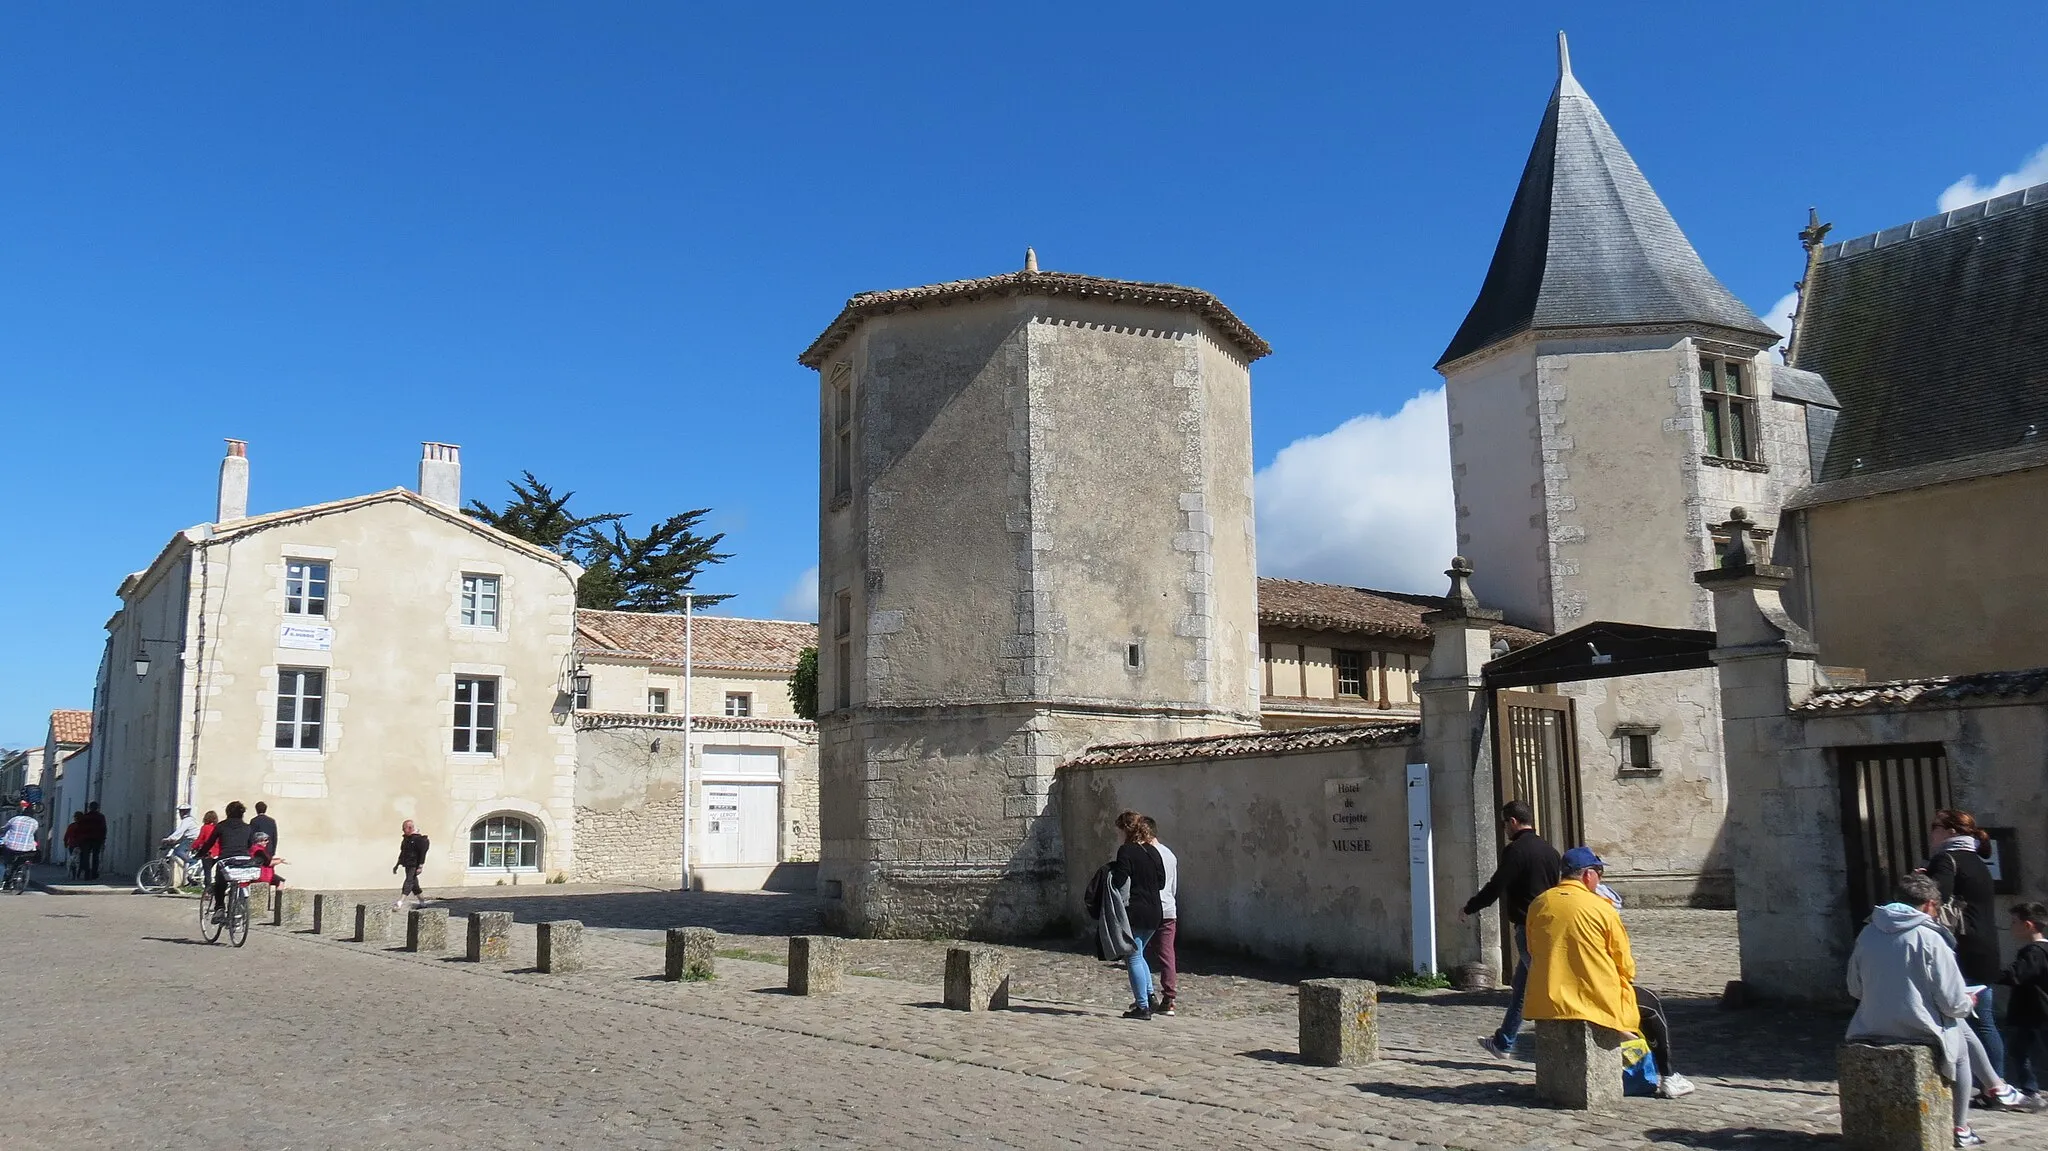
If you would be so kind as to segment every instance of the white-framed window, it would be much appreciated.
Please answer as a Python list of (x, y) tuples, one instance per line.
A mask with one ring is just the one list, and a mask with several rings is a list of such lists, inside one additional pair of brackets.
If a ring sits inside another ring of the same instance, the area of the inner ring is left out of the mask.
[(498, 679), (482, 677), (458, 677), (455, 682), (453, 751), (460, 753), (494, 754), (498, 707)]
[(287, 615), (325, 617), (328, 597), (329, 567), (326, 562), (288, 558), (286, 562), (285, 595), (285, 611)]
[(665, 689), (648, 689), (648, 712), (652, 714), (666, 714), (669, 710), (669, 691)]
[(496, 575), (474, 574), (464, 573), (461, 583), (460, 612), (462, 626), (496, 629), (498, 625), (500, 596), (500, 577)]
[(538, 871), (540, 866), (541, 852), (540, 829), (532, 822), (521, 815), (500, 813), (479, 820), (471, 829), (469, 868), (483, 870)]
[(1340, 649), (1333, 652), (1333, 661), (1335, 668), (1336, 692), (1341, 696), (1364, 697), (1366, 685), (1366, 669), (1369, 662), (1365, 653), (1361, 651)]
[(274, 746), (279, 749), (317, 751), (321, 749), (324, 714), (324, 671), (320, 669), (280, 668), (277, 675), (277, 695)]
[(724, 714), (729, 717), (743, 718), (752, 716), (752, 693), (727, 692), (724, 697)]

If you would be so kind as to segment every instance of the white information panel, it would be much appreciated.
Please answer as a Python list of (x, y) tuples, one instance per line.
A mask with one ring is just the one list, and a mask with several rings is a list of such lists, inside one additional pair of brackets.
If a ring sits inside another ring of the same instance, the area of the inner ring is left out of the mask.
[(1410, 764), (1406, 767), (1408, 844), (1411, 892), (1412, 967), (1415, 971), (1427, 974), (1436, 972), (1436, 949), (1430, 778), (1428, 764)]

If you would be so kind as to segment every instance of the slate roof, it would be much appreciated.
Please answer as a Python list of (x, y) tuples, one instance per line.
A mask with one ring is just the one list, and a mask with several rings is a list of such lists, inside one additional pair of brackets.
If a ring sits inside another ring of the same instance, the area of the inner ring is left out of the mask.
[(1374, 724), (1359, 723), (1136, 743), (1099, 745), (1063, 765), (1077, 767), (1118, 766), (1188, 759), (1247, 757), (1355, 746), (1372, 746), (1404, 742), (1419, 737), (1421, 725), (1410, 719)]
[(2048, 667), (2025, 670), (1981, 673), (1848, 686), (1817, 691), (1794, 711), (1834, 711), (1949, 706), (1976, 701), (2004, 699), (2019, 700), (2048, 693)]
[(993, 276), (909, 288), (867, 292), (852, 297), (833, 321), (797, 359), (805, 366), (818, 369), (831, 351), (848, 338), (862, 319), (906, 309), (919, 309), (1004, 296), (1026, 295), (1065, 296), (1144, 305), (1188, 312), (1205, 319), (1240, 349), (1249, 363), (1269, 354), (1272, 348), (1216, 297), (1205, 291), (1175, 285), (1118, 280), (1068, 273), (1027, 270)]
[(1698, 325), (1739, 343), (1768, 347), (1780, 338), (1710, 273), (1589, 96), (1572, 75), (1560, 34), (1560, 72), (1478, 298), (1437, 364), (1438, 368), (1525, 331), (1645, 325)]
[(90, 744), (92, 737), (92, 714), (89, 710), (53, 710), (50, 717), (50, 727), (51, 737), (56, 743), (81, 745)]
[[(691, 651), (694, 667), (704, 669), (793, 673), (802, 649), (818, 645), (818, 626), (803, 622), (741, 619), (700, 615), (695, 617)], [(669, 666), (682, 667), (685, 656), (686, 622), (683, 615), (578, 608), (576, 648), (582, 652), (643, 659)]]
[[(1422, 614), (1444, 607), (1443, 597), (1274, 578), (1259, 579), (1259, 619), (1261, 626), (1282, 626), (1355, 632), (1390, 638), (1429, 640), (1434, 633), (1422, 621)], [(1543, 633), (1505, 624), (1496, 624), (1491, 634), (1517, 648), (1546, 639)]]
[(1824, 248), (1807, 275), (1793, 356), (1797, 367), (1822, 374), (1843, 406), (1818, 482), (1832, 481), (2018, 447), (2029, 437), (2048, 437), (2048, 183)]

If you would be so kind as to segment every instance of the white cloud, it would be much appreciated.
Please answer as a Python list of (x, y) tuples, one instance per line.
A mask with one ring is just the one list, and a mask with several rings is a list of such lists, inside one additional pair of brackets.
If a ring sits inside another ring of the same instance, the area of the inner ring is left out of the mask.
[[(1790, 337), (1792, 316), (1798, 304), (1798, 295), (1796, 291), (1787, 293), (1760, 317), (1767, 326), (1778, 333), (1781, 337)], [(1779, 351), (1781, 360), (1786, 339), (1782, 338), (1772, 350)]]
[(1967, 175), (1942, 192), (1938, 201), (1938, 211), (1945, 212), (2039, 184), (2048, 182), (2048, 146), (2044, 146), (2022, 162), (2018, 170), (2000, 177), (1989, 185), (1979, 185), (1974, 174)]
[(1261, 574), (1416, 592), (1441, 592), (1443, 570), (1457, 547), (1444, 395), (1441, 388), (1420, 392), (1393, 415), (1363, 414), (1324, 434), (1301, 439), (1284, 448), (1256, 477), (1258, 556)]
[(777, 618), (786, 620), (817, 621), (819, 568), (814, 566), (802, 572), (778, 603)]

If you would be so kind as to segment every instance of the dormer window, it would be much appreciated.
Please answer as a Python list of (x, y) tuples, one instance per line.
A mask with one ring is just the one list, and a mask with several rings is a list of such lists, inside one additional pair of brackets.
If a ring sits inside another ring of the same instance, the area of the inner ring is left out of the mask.
[(1754, 389), (1751, 367), (1746, 362), (1703, 356), (1700, 361), (1701, 392), (1706, 455), (1713, 458), (1760, 464)]

